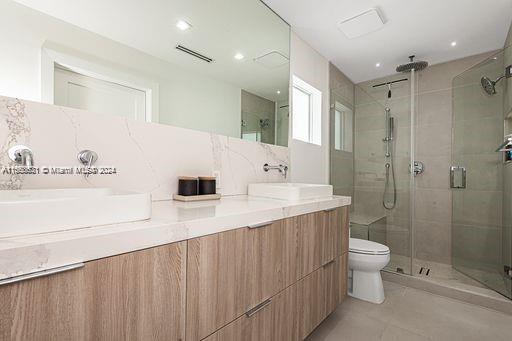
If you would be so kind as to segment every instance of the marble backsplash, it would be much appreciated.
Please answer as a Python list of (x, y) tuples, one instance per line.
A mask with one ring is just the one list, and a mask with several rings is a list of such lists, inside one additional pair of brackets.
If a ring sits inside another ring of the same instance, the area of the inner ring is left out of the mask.
[(263, 164), (289, 164), (289, 148), (258, 143), (176, 127), (135, 121), (120, 117), (109, 117), (85, 111), (0, 96), (0, 166), (14, 166), (7, 154), (9, 147), (22, 143), (33, 150), (35, 167), (78, 167), (77, 153), (86, 148), (94, 151), (99, 155), (96, 167), (115, 167), (118, 173), (110, 175), (92, 175), (87, 178), (81, 175), (40, 174), (19, 176), (0, 173), (0, 189), (94, 187), (103, 187), (152, 193), (153, 200), (169, 200), (177, 190), (177, 177), (183, 175), (211, 175), (215, 172), (220, 172), (220, 192), (224, 195), (246, 194), (248, 182), (282, 182), (287, 181), (277, 172), (265, 173), (262, 168)]

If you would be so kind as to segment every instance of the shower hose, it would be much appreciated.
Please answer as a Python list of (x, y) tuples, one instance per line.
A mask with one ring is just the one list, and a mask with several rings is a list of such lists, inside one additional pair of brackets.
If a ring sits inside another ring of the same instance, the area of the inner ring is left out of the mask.
[[(397, 197), (395, 178), (394, 163), (393, 158), (391, 155), (390, 160), (390, 161), (385, 164), (386, 173), (385, 174), (385, 185), (382, 204), (385, 209), (389, 210), (393, 209), (396, 205)], [(393, 199), (392, 203), (386, 202), (386, 195), (389, 189), (390, 185), (390, 172), (393, 186)]]

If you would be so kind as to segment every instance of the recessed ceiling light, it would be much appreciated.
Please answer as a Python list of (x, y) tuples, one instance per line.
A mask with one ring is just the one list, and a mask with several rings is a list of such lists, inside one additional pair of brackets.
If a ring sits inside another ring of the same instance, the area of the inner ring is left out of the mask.
[(380, 64), (379, 62), (374, 65), (378, 68), (381, 66), (381, 62)]
[(176, 24), (176, 27), (181, 30), (184, 31), (189, 29), (193, 26), (187, 22), (183, 20), (178, 20)]
[(244, 59), (244, 55), (240, 53), (236, 53), (234, 56), (234, 57), (236, 60), (240, 60)]
[(451, 46), (454, 47), (458, 44), (456, 43), (458, 42), (454, 41), (452, 43), (451, 41)]
[(281, 91), (279, 90), (275, 91), (278, 93), (276, 94), (281, 94)]

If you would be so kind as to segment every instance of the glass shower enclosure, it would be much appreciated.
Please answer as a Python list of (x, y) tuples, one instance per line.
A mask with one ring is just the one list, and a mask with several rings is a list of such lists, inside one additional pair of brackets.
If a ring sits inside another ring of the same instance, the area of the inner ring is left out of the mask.
[(504, 74), (505, 66), (512, 63), (510, 51), (505, 50), (494, 55), (483, 62), (467, 70), (453, 79), (453, 104), (452, 166), (450, 170), (450, 186), (452, 190), (452, 264), (455, 269), (512, 299), (512, 274), (510, 270), (512, 255), (512, 171), (511, 152), (507, 151), (512, 145), (502, 146), (507, 134), (512, 134), (511, 87), (507, 87), (506, 79), (497, 82), (494, 89), (490, 88), (487, 93), (482, 86), (482, 77), (495, 80)]
[(412, 220), (414, 207), (414, 177), (411, 172), (411, 166), (415, 151), (414, 136), (414, 126), (416, 93), (414, 89), (417, 84), (414, 72), (386, 77), (358, 84), (355, 88), (355, 137), (354, 164), (354, 211), (351, 215), (351, 236), (376, 241), (389, 246), (391, 253), (391, 259), (385, 270), (412, 275), (412, 256), (414, 252)]

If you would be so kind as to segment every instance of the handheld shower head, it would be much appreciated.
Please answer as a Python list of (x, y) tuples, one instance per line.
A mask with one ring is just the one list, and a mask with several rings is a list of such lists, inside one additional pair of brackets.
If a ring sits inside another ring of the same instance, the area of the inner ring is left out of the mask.
[(505, 73), (499, 77), (495, 80), (494, 81), (488, 77), (484, 76), (481, 79), (481, 85), (483, 89), (487, 94), (492, 96), (493, 95), (497, 93), (496, 88), (497, 83), (503, 79), (504, 78), (508, 78), (512, 77), (512, 65), (510, 65), (505, 68)]
[(496, 85), (501, 79), (505, 77), (506, 76), (501, 76), (495, 80), (494, 81), (489, 78), (485, 76), (481, 78), (481, 85), (485, 92), (489, 95), (493, 95), (497, 93), (496, 89)]

